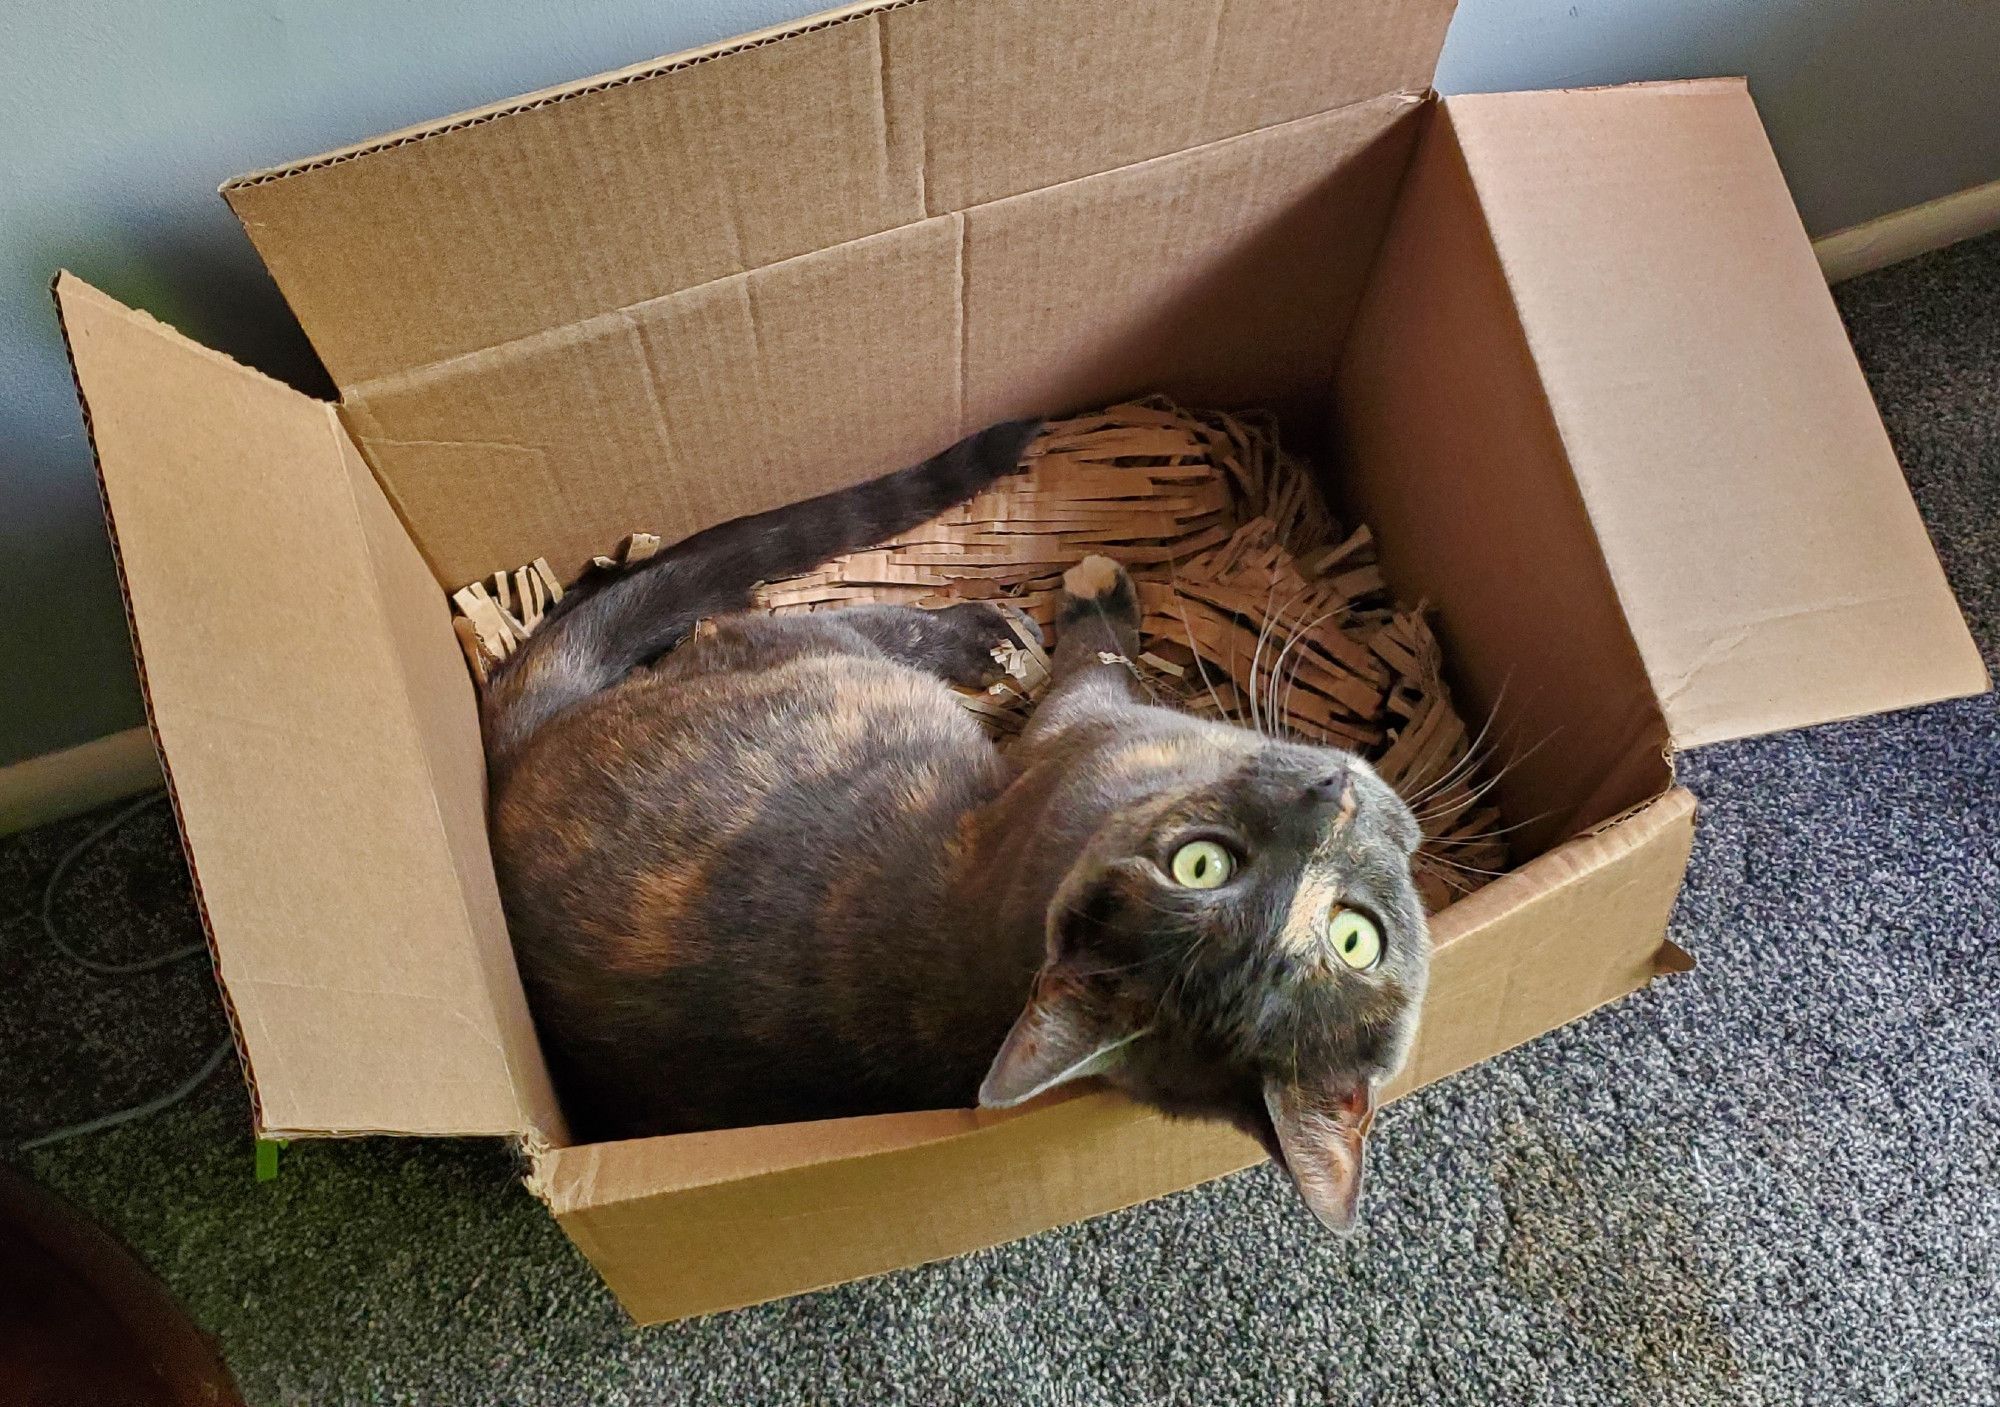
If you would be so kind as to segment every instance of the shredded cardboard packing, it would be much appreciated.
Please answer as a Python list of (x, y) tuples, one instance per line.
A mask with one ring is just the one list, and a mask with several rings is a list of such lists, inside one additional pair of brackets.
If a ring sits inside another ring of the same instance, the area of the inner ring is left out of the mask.
[[(915, 530), (757, 590), (757, 604), (779, 614), (878, 601), (933, 608), (973, 599), (1011, 603), (1047, 630), (1057, 607), (1063, 571), (1093, 552), (1122, 562), (1134, 577), (1143, 610), (1140, 653), (1128, 663), (1151, 695), (1203, 716), (1225, 718), (1268, 733), (1360, 752), (1416, 807), (1426, 835), (1417, 874), (1426, 901), (1434, 911), (1505, 869), (1507, 859), (1475, 747), (1443, 684), (1441, 650), (1421, 610), (1397, 610), (1382, 578), (1368, 527), (1337, 524), (1302, 463), (1282, 450), (1267, 418), (1187, 410), (1155, 397), (1051, 423), (1030, 452), (1028, 467)], [(527, 637), (562, 589), (545, 559), (456, 593), (459, 633), (478, 677)], [(965, 704), (1001, 742), (1018, 731), (1048, 682), (1048, 657), (1031, 630), (1017, 628), (1017, 641), (994, 651), (1009, 676), (988, 692), (959, 691)], [(636, 563), (659, 549), (657, 537), (635, 533), (618, 559), (597, 558), (598, 571)]]

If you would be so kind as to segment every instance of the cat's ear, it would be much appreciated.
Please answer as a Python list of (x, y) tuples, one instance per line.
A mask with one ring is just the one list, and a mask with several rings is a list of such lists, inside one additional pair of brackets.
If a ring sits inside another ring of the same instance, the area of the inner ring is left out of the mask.
[(1351, 1232), (1356, 1219), (1363, 1178), (1365, 1139), (1373, 1117), (1373, 1089), (1365, 1080), (1312, 1087), (1272, 1079), (1265, 1086), (1265, 1103), (1285, 1164), (1302, 1199), (1322, 1223), (1340, 1233)]
[(1113, 1064), (1121, 1048), (1145, 1032), (1132, 1030), (1115, 1018), (1105, 991), (1061, 962), (1052, 962), (1042, 969), (1026, 1007), (1015, 1022), (978, 1090), (981, 1107), (1004, 1108), (1016, 1106), (1064, 1083), (1102, 1072)]

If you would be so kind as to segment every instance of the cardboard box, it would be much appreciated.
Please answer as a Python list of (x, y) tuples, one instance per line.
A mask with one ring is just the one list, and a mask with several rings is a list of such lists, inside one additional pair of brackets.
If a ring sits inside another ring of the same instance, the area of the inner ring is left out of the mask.
[(516, 978), (488, 854), (476, 706), (441, 589), (544, 553), (566, 574), (634, 526), (676, 536), (913, 462), (980, 424), (1162, 390), (1191, 405), (1274, 405), (1338, 466), (1329, 489), (1376, 529), (1399, 592), (1433, 603), (1464, 704), (1518, 759), (1498, 792), (1523, 841), (1520, 868), (1436, 917), (1433, 992), (1404, 1089), (1441, 1078), (1629, 992), (1684, 960), (1662, 937), (1692, 839), (1694, 801), (1673, 782), (1674, 749), (1983, 690), (1988, 681), (1922, 528), (1743, 84), (1729, 81), (1437, 99), (1428, 87), (1450, 0), (897, 0), (536, 95), (231, 183), (228, 197), (343, 391), (337, 406), (308, 400), (64, 276), (56, 289), (89, 419), (150, 707), (263, 1136), (381, 1133), (515, 1137), (533, 1162), (531, 1184), (637, 1319), (662, 1320), (760, 1301), (996, 1243), (1200, 1183), (1260, 1156), (1232, 1130), (1170, 1123), (1103, 1092), (1066, 1092), (1013, 1115), (953, 1110), (579, 1146), (568, 1141)]

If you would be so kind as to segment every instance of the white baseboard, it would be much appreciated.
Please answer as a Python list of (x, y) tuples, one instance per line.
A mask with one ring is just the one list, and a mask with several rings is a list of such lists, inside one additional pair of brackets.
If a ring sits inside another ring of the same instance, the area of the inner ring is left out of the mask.
[(109, 802), (162, 785), (162, 775), (149, 731), (141, 726), (62, 751), (46, 754), (0, 768), (0, 836), (72, 816)]
[(1814, 248), (1828, 282), (1833, 283), (2000, 229), (2000, 179), (1841, 230), (1815, 241)]

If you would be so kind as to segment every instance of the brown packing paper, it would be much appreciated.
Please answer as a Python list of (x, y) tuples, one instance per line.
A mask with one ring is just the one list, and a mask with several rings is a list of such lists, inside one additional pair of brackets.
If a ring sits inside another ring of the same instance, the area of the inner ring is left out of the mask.
[[(1283, 452), (1269, 421), (1253, 415), (1189, 412), (1156, 397), (1050, 423), (1029, 455), (1027, 469), (901, 536), (759, 589), (758, 605), (776, 612), (811, 611), (871, 600), (936, 606), (960, 599), (1009, 600), (1047, 629), (1058, 603), (1061, 572), (1094, 551), (1113, 557), (1132, 570), (1142, 598), (1142, 651), (1131, 666), (1150, 695), (1269, 733), (1360, 750), (1416, 807), (1427, 838), (1416, 865), (1425, 902), (1435, 911), (1505, 870), (1508, 858), (1477, 758), (1445, 688), (1442, 654), (1421, 611), (1396, 612), (1374, 557), (1373, 534), (1337, 525), (1301, 462)], [(997, 738), (1013, 736), (1047, 683), (1046, 658), (1027, 637), (996, 652), (1010, 676), (983, 695), (959, 690), (962, 701)], [(518, 647), (540, 612), (508, 600), (509, 573), (500, 572), (491, 597), (475, 582), (453, 596), (461, 615), (472, 622), (477, 676)], [(636, 533), (622, 554), (629, 565), (657, 549), (657, 538)], [(512, 574), (515, 598), (536, 579), (525, 567)]]

